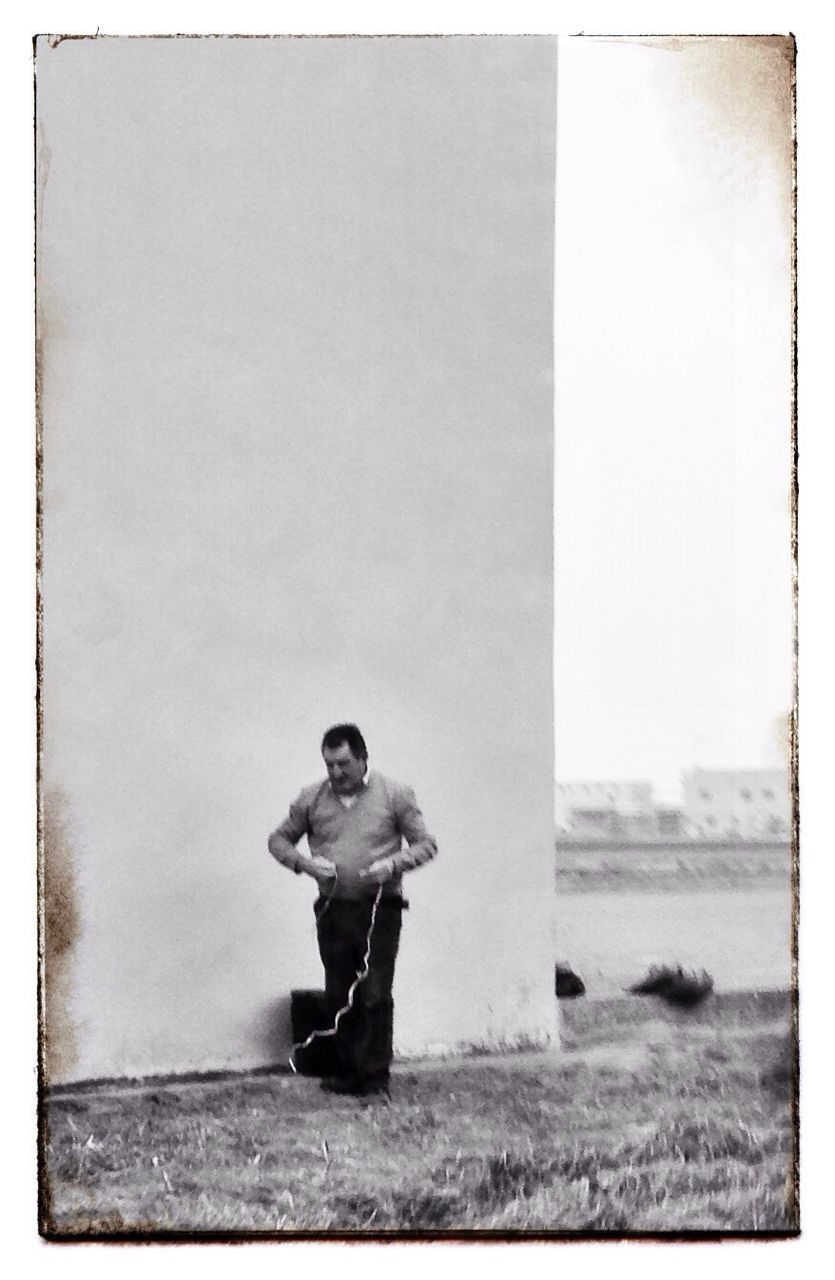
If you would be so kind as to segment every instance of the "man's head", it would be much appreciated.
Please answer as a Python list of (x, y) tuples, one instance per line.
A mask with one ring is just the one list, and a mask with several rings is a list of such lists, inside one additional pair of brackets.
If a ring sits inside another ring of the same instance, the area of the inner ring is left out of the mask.
[(325, 734), (322, 741), (322, 753), (333, 790), (341, 794), (352, 794), (360, 789), (367, 767), (367, 747), (360, 731), (355, 724), (342, 724), (331, 727)]

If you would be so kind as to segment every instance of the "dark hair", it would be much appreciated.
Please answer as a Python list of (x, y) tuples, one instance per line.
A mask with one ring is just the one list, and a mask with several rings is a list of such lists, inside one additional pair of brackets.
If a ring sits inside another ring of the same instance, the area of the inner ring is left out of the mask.
[(328, 729), (324, 735), (321, 746), (322, 753), (325, 749), (336, 750), (344, 743), (348, 746), (355, 758), (367, 760), (368, 753), (365, 741), (361, 732), (355, 724), (346, 723), (335, 725)]

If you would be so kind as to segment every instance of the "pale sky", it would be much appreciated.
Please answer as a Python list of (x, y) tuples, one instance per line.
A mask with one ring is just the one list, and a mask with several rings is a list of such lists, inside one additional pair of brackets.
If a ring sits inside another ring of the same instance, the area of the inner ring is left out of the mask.
[(791, 704), (790, 426), (791, 422), (789, 66), (778, 45), (735, 39), (686, 42), (673, 47), (605, 40), (561, 41), (559, 62), (556, 261), (555, 642), (556, 778), (563, 780), (612, 777), (652, 779), (661, 793), (675, 793), (683, 768), (778, 766), (783, 763), (778, 723)]

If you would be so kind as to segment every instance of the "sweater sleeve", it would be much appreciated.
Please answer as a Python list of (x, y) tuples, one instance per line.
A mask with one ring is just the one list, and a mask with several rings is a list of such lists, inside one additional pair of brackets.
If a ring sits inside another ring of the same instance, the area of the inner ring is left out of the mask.
[(309, 830), (309, 817), (307, 800), (304, 791), (291, 804), (286, 818), (270, 835), (268, 841), (269, 852), (281, 864), (300, 874), (302, 870), (299, 853), (295, 847), (298, 842)]
[(392, 857), (393, 870), (398, 874), (414, 869), (432, 860), (437, 855), (437, 844), (435, 838), (428, 831), (414, 792), (410, 787), (398, 786), (393, 797), (393, 803), (400, 831), (409, 846)]

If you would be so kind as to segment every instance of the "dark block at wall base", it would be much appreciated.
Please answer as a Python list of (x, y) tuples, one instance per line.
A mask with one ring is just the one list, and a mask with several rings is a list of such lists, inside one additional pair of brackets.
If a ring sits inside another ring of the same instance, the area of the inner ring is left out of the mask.
[[(301, 1044), (315, 1031), (325, 1031), (332, 1025), (324, 990), (304, 989), (291, 991), (291, 1025), (294, 1044)], [(339, 1069), (334, 1036), (316, 1038), (305, 1048), (296, 1050), (294, 1060), (298, 1073), (307, 1076), (323, 1077), (338, 1074)]]

